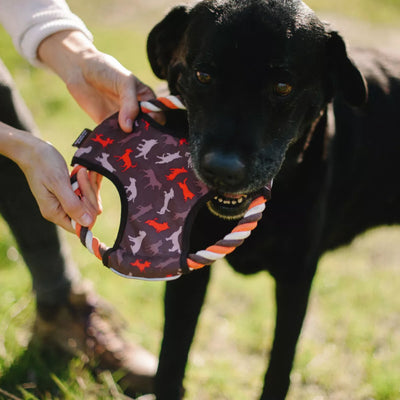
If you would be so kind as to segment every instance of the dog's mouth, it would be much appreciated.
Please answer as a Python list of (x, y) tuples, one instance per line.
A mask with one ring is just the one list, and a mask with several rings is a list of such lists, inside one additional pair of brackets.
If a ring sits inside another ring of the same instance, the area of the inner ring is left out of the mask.
[(210, 211), (217, 216), (221, 218), (228, 219), (234, 219), (241, 218), (247, 210), (253, 196), (246, 194), (237, 195), (231, 194), (216, 194), (207, 204)]
[(222, 194), (216, 193), (207, 203), (208, 209), (215, 215), (221, 218), (226, 219), (237, 219), (242, 218), (248, 209), (250, 205), (253, 200), (261, 195), (263, 195), (269, 199), (272, 183), (260, 190), (249, 193), (243, 194), (234, 194), (226, 193)]

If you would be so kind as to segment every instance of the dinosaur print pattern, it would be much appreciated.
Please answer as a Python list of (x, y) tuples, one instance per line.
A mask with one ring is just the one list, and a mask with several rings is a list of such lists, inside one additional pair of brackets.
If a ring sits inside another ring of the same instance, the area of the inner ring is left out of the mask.
[(104, 174), (116, 183), (122, 199), (123, 207), (128, 212), (122, 215), (119, 237), (113, 248), (108, 250), (103, 260), (105, 264), (120, 275), (145, 279), (163, 279), (167, 277), (179, 276), (182, 272), (182, 254), (187, 250), (183, 248), (183, 237), (188, 234), (185, 222), (190, 212), (200, 201), (204, 202), (210, 191), (195, 175), (191, 167), (190, 155), (187, 141), (173, 136), (158, 126), (154, 127), (149, 119), (140, 118), (135, 121), (133, 131), (129, 134), (124, 133), (119, 127), (116, 114), (98, 126), (82, 140), (72, 162), (86, 166), (90, 169)]

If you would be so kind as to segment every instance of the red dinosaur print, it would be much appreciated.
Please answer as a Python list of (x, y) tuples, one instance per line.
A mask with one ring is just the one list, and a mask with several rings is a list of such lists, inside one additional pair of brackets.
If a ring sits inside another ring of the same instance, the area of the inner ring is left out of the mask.
[(108, 136), (106, 140), (102, 139), (103, 135), (104, 134), (96, 134), (96, 137), (91, 139), (93, 141), (97, 142), (101, 144), (103, 148), (106, 148), (108, 145), (113, 143), (114, 141), (114, 139), (110, 139)]
[(167, 180), (170, 181), (172, 181), (180, 174), (189, 172), (183, 167), (181, 168), (172, 168), (170, 169), (171, 173), (168, 175), (166, 175)]
[(148, 121), (144, 120), (145, 126), (145, 130), (148, 131), (150, 124)]
[(193, 199), (194, 195), (189, 189), (186, 183), (187, 179), (187, 178), (182, 182), (178, 182), (179, 187), (181, 188), (183, 193), (185, 202), (189, 199)]
[(179, 144), (180, 146), (184, 144), (188, 144), (188, 142), (186, 138), (182, 138), (179, 140)]
[(133, 266), (137, 266), (135, 267), (139, 268), (140, 272), (142, 272), (146, 269), (144, 268), (149, 268), (151, 265), (152, 264), (148, 261), (143, 262), (143, 261), (138, 259), (133, 263), (129, 263)]
[(113, 156), (119, 161), (123, 160), (123, 168), (125, 169), (121, 170), (124, 172), (130, 168), (134, 168), (138, 165), (137, 164), (133, 165), (129, 155), (134, 150), (130, 149), (126, 149), (125, 153), (121, 156)]
[(154, 228), (158, 234), (159, 233), (162, 232), (162, 231), (170, 229), (170, 228), (167, 222), (161, 223), (159, 223), (157, 222), (158, 218), (154, 218), (153, 220), (147, 220), (145, 223), (150, 226)]

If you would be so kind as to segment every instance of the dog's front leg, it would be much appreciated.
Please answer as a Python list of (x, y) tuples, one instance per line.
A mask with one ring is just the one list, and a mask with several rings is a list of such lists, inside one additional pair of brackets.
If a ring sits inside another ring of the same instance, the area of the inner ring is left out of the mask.
[(260, 400), (284, 400), (290, 385), (290, 375), (295, 354), (296, 346), (301, 330), (307, 307), (312, 278), (306, 280), (289, 283), (276, 281), (276, 304), (277, 308), (276, 323), (274, 338), (269, 365), (265, 378), (264, 388)]
[(156, 376), (155, 391), (157, 400), (178, 400), (183, 398), (183, 388), (182, 384), (184, 376), (188, 355), (201, 309), (203, 304), (210, 275), (210, 268), (206, 267), (200, 270), (186, 275), (175, 281), (168, 282), (166, 287), (165, 298), (165, 314), (164, 335), (160, 354), (158, 371)]

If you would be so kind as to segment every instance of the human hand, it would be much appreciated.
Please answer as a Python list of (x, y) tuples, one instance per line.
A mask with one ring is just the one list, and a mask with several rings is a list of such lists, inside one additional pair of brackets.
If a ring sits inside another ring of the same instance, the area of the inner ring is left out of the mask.
[(100, 190), (103, 176), (93, 171), (88, 170), (82, 166), (77, 172), (77, 176), (78, 184), (80, 189), (82, 202), (89, 202), (90, 206), (96, 213), (95, 217), (92, 223), (88, 225), (89, 229), (93, 227), (97, 215), (101, 214), (103, 210), (101, 198), (100, 194)]
[[(66, 84), (69, 91), (78, 104), (97, 124), (112, 114), (119, 110), (119, 124), (123, 131), (128, 132), (132, 131), (132, 124), (139, 111), (138, 101), (148, 100), (155, 97), (154, 92), (111, 56), (101, 52), (79, 31), (62, 31), (54, 34), (45, 39), (39, 46), (38, 53), (40, 60), (54, 70)], [(163, 123), (163, 116), (160, 112), (152, 115), (159, 123)]]
[(99, 187), (94, 174), (91, 179), (86, 171), (82, 171), (78, 177), (79, 184), (83, 195), (80, 199), (73, 191), (70, 182), (69, 172), (66, 164), (60, 153), (50, 144), (30, 135), (25, 134), (29, 145), (29, 152), (26, 157), (20, 158), (18, 163), (26, 177), (32, 192), (38, 204), (43, 217), (71, 232), (75, 232), (71, 224), (71, 218), (83, 226), (92, 226), (98, 214), (102, 211), (98, 193)]

